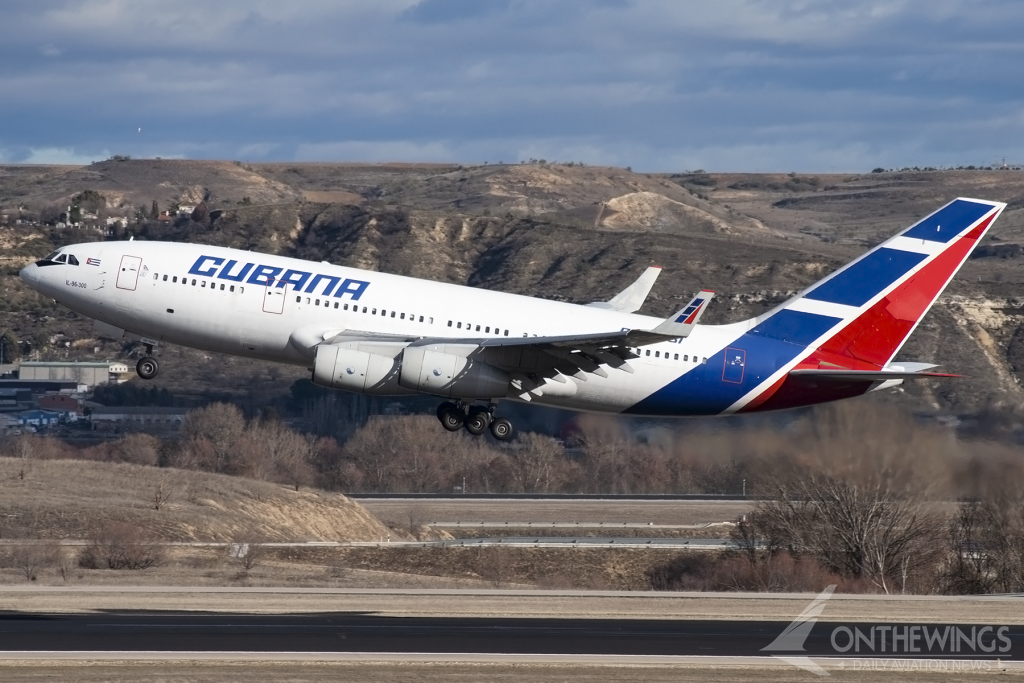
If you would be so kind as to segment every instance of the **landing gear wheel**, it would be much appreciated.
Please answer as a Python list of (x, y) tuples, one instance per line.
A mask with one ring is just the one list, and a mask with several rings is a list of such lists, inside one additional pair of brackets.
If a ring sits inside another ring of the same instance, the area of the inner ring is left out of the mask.
[(465, 422), (465, 413), (452, 404), (447, 404), (450, 406), (441, 413), (439, 417), (443, 427), (447, 430), (453, 432), (460, 430)]
[(490, 425), (490, 429), (493, 436), (500, 441), (506, 441), (512, 438), (513, 432), (513, 425), (507, 418), (495, 418)]
[(479, 408), (471, 408), (465, 422), (465, 427), (468, 432), (474, 436), (478, 436), (484, 433), (487, 429), (491, 421), (489, 412), (485, 409)]
[(440, 404), (436, 410), (436, 414), (437, 418), (443, 422), (443, 417), (444, 413), (450, 410), (454, 410), (458, 407), (452, 402), (447, 401)]
[(137, 373), (139, 377), (145, 380), (150, 380), (156, 377), (159, 371), (159, 364), (156, 358), (149, 356), (145, 356), (138, 361), (136, 368)]

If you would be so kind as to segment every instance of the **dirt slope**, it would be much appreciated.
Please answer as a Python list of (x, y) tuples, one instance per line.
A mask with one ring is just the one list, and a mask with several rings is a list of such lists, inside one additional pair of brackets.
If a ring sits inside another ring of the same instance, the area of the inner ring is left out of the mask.
[[(0, 458), (0, 537), (88, 538), (90, 533), (112, 522), (126, 522), (140, 526), (166, 541), (227, 541), (243, 538), (256, 538), (268, 541), (341, 541), (374, 540), (395, 534), (360, 505), (339, 494), (307, 489), (297, 492), (275, 484), (217, 474), (134, 465), (67, 460), (27, 460)], [(166, 500), (157, 508), (157, 493)]]

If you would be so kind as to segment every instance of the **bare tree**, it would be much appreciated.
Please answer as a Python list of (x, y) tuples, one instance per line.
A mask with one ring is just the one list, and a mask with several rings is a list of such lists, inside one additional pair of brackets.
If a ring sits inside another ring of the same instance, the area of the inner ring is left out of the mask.
[(476, 571), (479, 576), (490, 583), (495, 588), (501, 588), (509, 579), (512, 570), (510, 553), (507, 547), (500, 546), (490, 546), (479, 549), (476, 560)]
[(209, 451), (213, 461), (208, 468), (221, 473), (235, 473), (243, 467), (241, 460), (244, 455), (238, 445), (246, 430), (246, 421), (240, 409), (233, 404), (221, 403), (215, 403), (185, 413), (181, 428), (181, 437), (187, 449), (190, 441), (194, 450), (197, 445), (202, 450), (201, 441), (209, 443)]
[(520, 436), (516, 443), (509, 447), (507, 453), (512, 462), (511, 475), (515, 489), (520, 492), (547, 492), (551, 490), (557, 465), (564, 457), (564, 449), (560, 443), (553, 438), (533, 433), (525, 433)]
[(46, 567), (56, 565), (60, 549), (59, 545), (54, 542), (38, 542), (24, 541), (12, 546), (10, 553), (10, 559), (12, 566), (22, 573), (27, 581), (35, 581), (39, 573)]
[(96, 569), (100, 568), (141, 570), (160, 565), (164, 558), (163, 546), (142, 529), (133, 525), (124, 523), (114, 523), (103, 528), (93, 535), (79, 559), (79, 565), (85, 568)]

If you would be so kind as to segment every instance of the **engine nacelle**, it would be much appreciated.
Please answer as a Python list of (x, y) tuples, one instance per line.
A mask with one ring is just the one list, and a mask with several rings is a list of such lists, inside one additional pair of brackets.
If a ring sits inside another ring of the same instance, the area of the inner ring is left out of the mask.
[(464, 399), (481, 399), (505, 397), (510, 381), (509, 373), (493, 366), (470, 358), (443, 351), (445, 344), (435, 347), (406, 347), (403, 354), (399, 379), (401, 386), (411, 389), (441, 396)]
[(400, 356), (396, 357), (360, 350), (359, 344), (347, 344), (343, 345), (321, 345), (316, 347), (312, 381), (318, 385), (355, 392), (379, 395), (402, 395), (414, 393), (399, 384)]

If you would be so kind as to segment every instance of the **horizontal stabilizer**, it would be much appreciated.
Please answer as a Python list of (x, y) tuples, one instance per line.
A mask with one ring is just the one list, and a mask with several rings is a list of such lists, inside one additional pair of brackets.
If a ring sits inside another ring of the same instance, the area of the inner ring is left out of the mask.
[(854, 382), (871, 382), (910, 379), (945, 378), (957, 378), (961, 376), (951, 374), (907, 371), (903, 370), (883, 370), (879, 371), (861, 370), (802, 369), (789, 371), (790, 376), (806, 379), (813, 379), (819, 381)]
[(675, 314), (664, 321), (651, 331), (673, 338), (682, 338), (689, 335), (706, 309), (709, 302), (714, 296), (714, 292), (709, 290), (701, 290), (688, 304)]
[(634, 283), (607, 302), (595, 302), (588, 304), (588, 306), (626, 313), (632, 313), (640, 309), (644, 303), (662, 269), (658, 267), (649, 267)]

